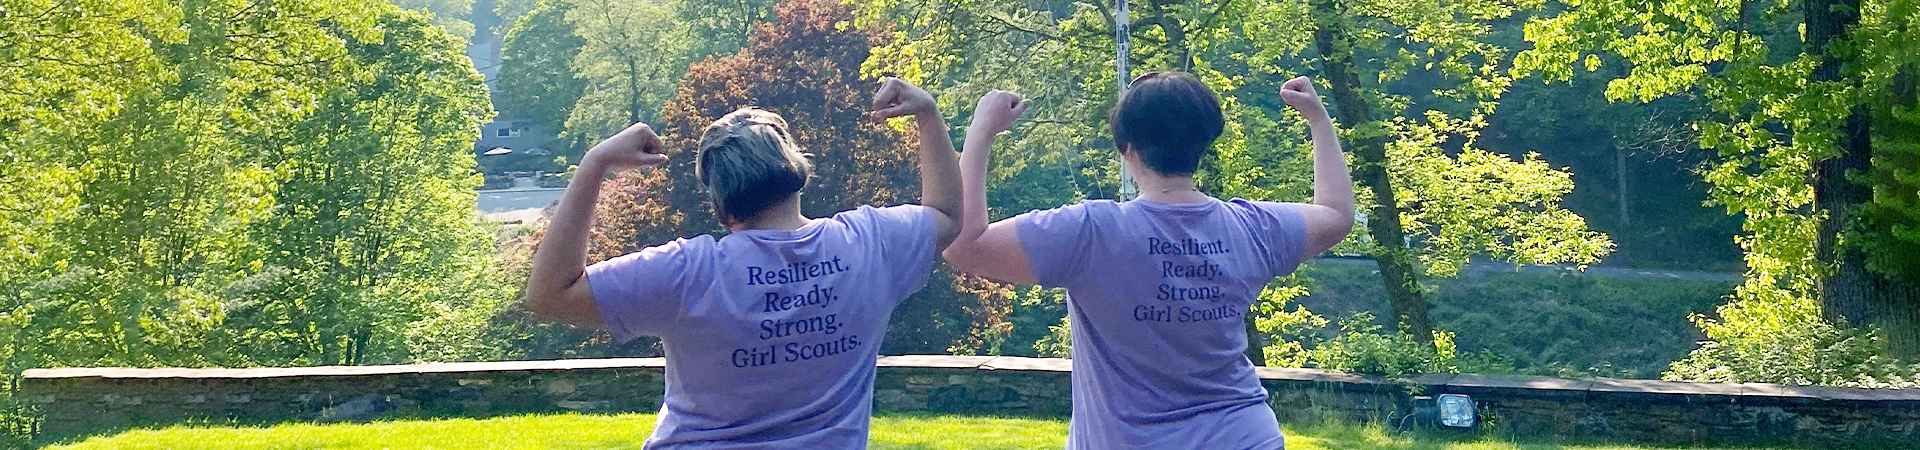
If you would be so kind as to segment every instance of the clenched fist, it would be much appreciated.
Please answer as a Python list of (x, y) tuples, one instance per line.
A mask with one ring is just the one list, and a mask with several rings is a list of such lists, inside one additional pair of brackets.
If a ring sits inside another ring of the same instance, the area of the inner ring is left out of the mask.
[(1284, 102), (1297, 110), (1310, 121), (1319, 120), (1329, 120), (1328, 114), (1310, 79), (1304, 76), (1300, 76), (1285, 82), (1279, 94)]
[(1020, 116), (1024, 114), (1031, 105), (1031, 101), (1023, 99), (1017, 94), (1000, 90), (993, 90), (981, 97), (977, 105), (973, 120), (972, 129), (995, 134), (1011, 129), (1013, 122)]
[(657, 165), (666, 161), (667, 157), (662, 154), (664, 143), (646, 123), (635, 123), (617, 134), (595, 145), (582, 159), (582, 165), (597, 164), (608, 170), (615, 171)]
[(880, 119), (923, 114), (938, 115), (937, 105), (931, 94), (919, 87), (898, 78), (887, 77), (883, 80), (881, 89), (875, 94), (872, 103), (873, 117)]

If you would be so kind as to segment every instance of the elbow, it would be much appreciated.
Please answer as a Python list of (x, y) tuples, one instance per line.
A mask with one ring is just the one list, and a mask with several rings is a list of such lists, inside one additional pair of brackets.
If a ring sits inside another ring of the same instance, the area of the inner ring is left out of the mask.
[(548, 290), (530, 288), (524, 299), (524, 308), (537, 319), (544, 321), (556, 321), (560, 312), (557, 308), (558, 302), (554, 301), (556, 294)]
[(544, 320), (550, 320), (552, 312), (551, 302), (545, 301), (545, 296), (529, 291), (523, 300), (525, 309), (537, 319)]
[(960, 241), (958, 239), (949, 243), (940, 253), (942, 258), (957, 268), (965, 265), (961, 259), (963, 256), (959, 249), (961, 245)]
[(974, 254), (971, 250), (972, 241), (963, 241), (962, 238), (957, 238), (941, 252), (942, 257), (956, 269), (962, 272), (972, 272), (974, 268), (973, 259)]

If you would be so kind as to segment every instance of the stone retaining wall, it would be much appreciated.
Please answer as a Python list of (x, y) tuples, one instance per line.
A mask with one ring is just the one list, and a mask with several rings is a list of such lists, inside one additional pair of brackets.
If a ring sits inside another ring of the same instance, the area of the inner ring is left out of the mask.
[[(606, 412), (656, 412), (663, 390), (661, 358), (333, 367), (246, 369), (142, 369), (108, 368), (34, 369), (23, 374), (22, 395), (44, 413), (38, 440), (48, 442), (136, 427), (192, 422), (256, 424), (289, 421), (348, 421), (408, 417), (471, 417), (561, 411)], [(1259, 372), (1282, 422), (1316, 421), (1331, 417), (1399, 425), (1419, 409), (1421, 396), (1451, 393), (1471, 395), (1478, 404), (1483, 424), (1498, 433), (1535, 437), (1684, 444), (1724, 443), (1808, 445), (1818, 448), (1847, 444), (1870, 448), (1915, 448), (1920, 441), (1920, 390), (1872, 390), (1749, 384), (1712, 384), (1610, 379), (1571, 380), (1536, 377), (1438, 375), (1397, 380), (1318, 370), (1260, 368)], [(1069, 360), (1009, 357), (897, 356), (880, 358), (875, 397), (877, 412), (917, 411), (1065, 417), (1070, 410)]]

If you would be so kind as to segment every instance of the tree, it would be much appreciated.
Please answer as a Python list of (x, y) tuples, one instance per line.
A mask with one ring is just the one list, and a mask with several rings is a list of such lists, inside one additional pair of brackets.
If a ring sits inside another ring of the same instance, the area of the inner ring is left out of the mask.
[[(1430, 275), (1452, 275), (1472, 254), (1483, 253), (1512, 262), (1536, 264), (1558, 262), (1593, 263), (1612, 249), (1607, 237), (1587, 230), (1582, 218), (1559, 207), (1559, 199), (1573, 189), (1569, 173), (1553, 169), (1531, 155), (1519, 161), (1472, 148), (1486, 117), (1511, 80), (1496, 71), (1507, 51), (1486, 41), (1488, 22), (1512, 15), (1515, 5), (1501, 1), (1444, 3), (1350, 3), (1333, 0), (1316, 0), (1312, 9), (1318, 22), (1314, 40), (1340, 121), (1352, 128), (1356, 180), (1367, 186), (1374, 200), (1368, 216), (1368, 235), (1400, 327), (1420, 342), (1431, 342), (1433, 332), (1417, 277), (1422, 265)], [(1417, 102), (1431, 104), (1422, 123), (1411, 108), (1414, 99), (1371, 90), (1360, 80), (1359, 50), (1382, 47), (1399, 49), (1399, 57), (1380, 60), (1381, 90), (1391, 81), (1423, 69), (1455, 83), (1434, 88), (1430, 97)], [(1385, 122), (1375, 122), (1377, 105), (1397, 105), (1410, 109)], [(1453, 137), (1465, 138), (1458, 155), (1449, 155), (1440, 147)], [(1464, 119), (1451, 118), (1446, 109), (1463, 110)], [(1426, 248), (1407, 245), (1416, 237)], [(1426, 48), (1425, 58), (1408, 50)], [(1362, 30), (1392, 30), (1392, 35)]]
[(423, 12), (430, 14), (432, 18), (432, 22), (464, 40), (472, 39), (476, 33), (475, 25), (469, 20), (469, 16), (473, 14), (474, 0), (393, 0), (394, 4), (400, 7)]
[[(1912, 34), (1917, 15), (1915, 2), (1901, 0), (1782, 0), (1744, 3), (1684, 1), (1657, 5), (1628, 2), (1569, 2), (1565, 11), (1528, 23), (1527, 38), (1535, 47), (1519, 56), (1517, 67), (1564, 81), (1578, 66), (1597, 67), (1601, 51), (1621, 57), (1629, 71), (1608, 84), (1609, 100), (1645, 102), (1676, 95), (1703, 95), (1716, 117), (1696, 123), (1701, 147), (1719, 151), (1719, 160), (1701, 175), (1713, 185), (1712, 201), (1747, 219), (1740, 243), (1747, 250), (1748, 279), (1717, 319), (1696, 318), (1705, 330), (1724, 325), (1741, 332), (1718, 333), (1716, 340), (1767, 340), (1772, 328), (1734, 322), (1777, 313), (1793, 315), (1786, 323), (1809, 324), (1823, 320), (1847, 328), (1876, 330), (1894, 356), (1911, 359), (1920, 352), (1920, 259), (1914, 227), (1914, 129), (1912, 75), (1920, 42)], [(1769, 358), (1763, 348), (1755, 348), (1744, 357)], [(1817, 308), (1795, 307), (1799, 301), (1817, 304)], [(1723, 367), (1745, 364), (1720, 358)], [(1772, 381), (1763, 376), (1742, 381)]]
[(563, 15), (584, 43), (569, 65), (577, 77), (588, 82), (587, 90), (570, 112), (563, 137), (596, 140), (634, 122), (654, 119), (653, 112), (674, 95), (674, 87), (686, 68), (691, 44), (686, 23), (675, 19), (678, 0), (618, 1), (611, 0), (571, 0), (572, 6)]
[(586, 91), (586, 81), (577, 76), (570, 65), (586, 42), (575, 33), (574, 25), (564, 20), (571, 9), (571, 3), (565, 0), (543, 0), (514, 23), (504, 39), (500, 66), (496, 83), (500, 92), (498, 108), (502, 115), (513, 117), (530, 117), (547, 130), (563, 130), (571, 111)]
[(694, 59), (733, 54), (745, 46), (759, 23), (774, 21), (774, 0), (682, 0), (679, 4), (678, 17), (689, 24), (691, 35), (697, 37), (691, 51)]
[(11, 161), (0, 187), (23, 192), (6, 202), (4, 251), (15, 257), (0, 263), (0, 331), (9, 349), (3, 362), (9, 378), (24, 368), (63, 365), (175, 365), (345, 364), (486, 357), (477, 327), (504, 294), (489, 273), (488, 237), (473, 221), (471, 141), (487, 114), (485, 88), (462, 54), (463, 42), (414, 13), (380, 2), (171, 3), (122, 0), (63, 2), (8, 0), (0, 4), (0, 81), (0, 147)]

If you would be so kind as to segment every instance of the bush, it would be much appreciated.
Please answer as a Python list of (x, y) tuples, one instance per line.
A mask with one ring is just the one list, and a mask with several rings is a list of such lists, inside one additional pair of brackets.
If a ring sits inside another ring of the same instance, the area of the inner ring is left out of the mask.
[(1920, 365), (1907, 365), (1886, 356), (1888, 352), (1878, 333), (1872, 330), (1849, 330), (1837, 328), (1820, 317), (1817, 301), (1762, 283), (1749, 283), (1733, 301), (1717, 309), (1718, 319), (1698, 314), (1692, 319), (1709, 338), (1684, 359), (1674, 362), (1663, 378), (1681, 381), (1739, 383), (1745, 382), (1885, 388), (1892, 387), (1920, 387)]
[[(1687, 320), (1690, 315), (1709, 312), (1734, 290), (1731, 282), (1713, 281), (1618, 279), (1579, 273), (1493, 272), (1470, 272), (1461, 278), (1428, 280), (1425, 284), (1435, 328), (1453, 331), (1462, 356), (1489, 352), (1512, 358), (1512, 369), (1525, 374), (1567, 377), (1596, 376), (1631, 378), (1658, 378), (1673, 361), (1684, 357), (1704, 335)], [(1327, 317), (1346, 317), (1362, 311), (1386, 316), (1387, 301), (1378, 276), (1370, 265), (1317, 262), (1309, 265), (1314, 283), (1312, 295), (1297, 301)]]
[(1340, 321), (1340, 337), (1322, 343), (1304, 354), (1310, 366), (1324, 369), (1393, 376), (1440, 372), (1442, 368), (1442, 361), (1452, 356), (1451, 334), (1435, 332), (1435, 345), (1430, 346), (1418, 342), (1405, 333), (1382, 334), (1371, 313), (1361, 312)]
[(1308, 362), (1307, 345), (1311, 344), (1329, 323), (1325, 318), (1306, 309), (1295, 300), (1305, 296), (1308, 290), (1306, 286), (1301, 285), (1298, 276), (1273, 280), (1259, 295), (1251, 306), (1249, 315), (1264, 341), (1262, 352), (1265, 365), (1276, 367), (1301, 367)]
[(1371, 313), (1361, 312), (1342, 320), (1340, 324), (1341, 334), (1338, 338), (1323, 342), (1304, 354), (1312, 367), (1358, 373), (1391, 376), (1404, 376), (1434, 373), (1513, 373), (1511, 360), (1490, 352), (1482, 352), (1461, 356), (1457, 354), (1453, 332), (1435, 330), (1433, 345), (1421, 343), (1405, 333), (1382, 334)]
[(1071, 325), (1070, 318), (1062, 316), (1058, 325), (1048, 327), (1049, 333), (1034, 343), (1033, 347), (1038, 357), (1057, 358), (1071, 358)]

